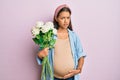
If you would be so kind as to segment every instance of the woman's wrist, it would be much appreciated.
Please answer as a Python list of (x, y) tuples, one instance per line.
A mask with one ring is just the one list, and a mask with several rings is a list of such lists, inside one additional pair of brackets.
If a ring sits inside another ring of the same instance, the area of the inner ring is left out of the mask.
[(82, 67), (77, 67), (77, 71), (78, 69), (80, 74), (82, 70)]

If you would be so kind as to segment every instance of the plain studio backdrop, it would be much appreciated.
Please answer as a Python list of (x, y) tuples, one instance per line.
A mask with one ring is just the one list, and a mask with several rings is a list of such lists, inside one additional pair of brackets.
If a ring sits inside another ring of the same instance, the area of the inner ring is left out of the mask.
[(38, 46), (32, 41), (31, 28), (35, 25), (36, 21), (42, 20), (43, 21), (52, 21), (54, 13), (55, 10), (57, 6), (64, 3), (69, 5), (72, 11), (72, 15), (71, 17), (74, 30), (79, 36), (81, 40), (81, 42), (85, 52), (87, 53), (83, 70), (81, 74), (81, 80), (120, 80), (120, 48), (120, 4), (119, 6), (120, 0), (0, 0), (0, 80), (40, 80), (40, 67), (37, 63), (35, 57), (38, 51)]

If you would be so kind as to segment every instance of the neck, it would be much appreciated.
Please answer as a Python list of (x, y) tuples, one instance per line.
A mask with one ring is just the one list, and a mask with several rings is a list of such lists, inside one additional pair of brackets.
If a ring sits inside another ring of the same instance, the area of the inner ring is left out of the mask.
[(64, 29), (60, 28), (59, 27), (58, 32), (63, 33), (67, 33), (68, 32), (67, 29)]

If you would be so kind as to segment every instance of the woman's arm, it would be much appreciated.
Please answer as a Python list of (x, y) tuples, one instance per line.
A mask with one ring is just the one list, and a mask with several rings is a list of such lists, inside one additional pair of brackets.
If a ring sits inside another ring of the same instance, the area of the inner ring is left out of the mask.
[(84, 57), (82, 57), (78, 60), (78, 64), (77, 71), (78, 69), (80, 74), (82, 72), (82, 68), (84, 63)]

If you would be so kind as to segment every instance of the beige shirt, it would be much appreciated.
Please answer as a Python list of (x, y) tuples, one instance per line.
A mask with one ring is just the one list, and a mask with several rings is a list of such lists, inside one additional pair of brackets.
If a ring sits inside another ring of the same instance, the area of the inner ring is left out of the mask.
[(63, 76), (67, 74), (69, 71), (74, 69), (74, 62), (73, 57), (71, 51), (70, 43), (69, 38), (65, 39), (59, 39), (59, 37), (56, 41), (55, 45), (55, 49), (54, 62), (54, 76), (58, 78), (63, 78)]

